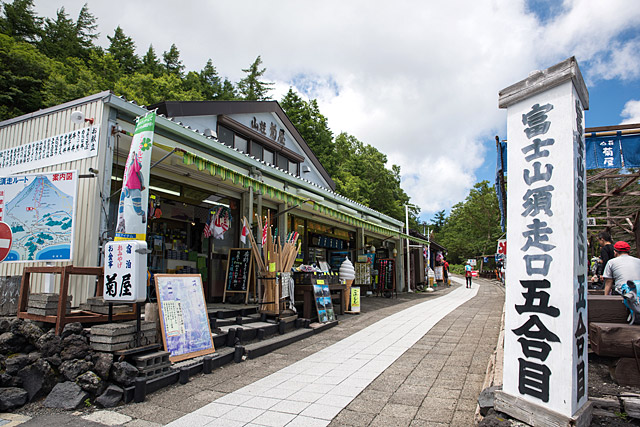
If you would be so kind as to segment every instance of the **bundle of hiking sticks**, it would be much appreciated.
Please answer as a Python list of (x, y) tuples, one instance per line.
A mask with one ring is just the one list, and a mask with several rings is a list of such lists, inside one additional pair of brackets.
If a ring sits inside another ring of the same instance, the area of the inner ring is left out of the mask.
[[(258, 278), (262, 280), (264, 291), (259, 311), (277, 315), (280, 311), (280, 305), (281, 293), (277, 278), (277, 273), (286, 272), (290, 272), (301, 246), (298, 233), (290, 233), (282, 244), (280, 236), (274, 237), (270, 224), (270, 218), (267, 216), (267, 226), (263, 226), (262, 219), (257, 215), (257, 221), (258, 231), (262, 233), (262, 238), (260, 246), (256, 241), (251, 232), (248, 233), (251, 245), (252, 252), (257, 268)], [(246, 217), (243, 217), (243, 225), (250, 229)]]

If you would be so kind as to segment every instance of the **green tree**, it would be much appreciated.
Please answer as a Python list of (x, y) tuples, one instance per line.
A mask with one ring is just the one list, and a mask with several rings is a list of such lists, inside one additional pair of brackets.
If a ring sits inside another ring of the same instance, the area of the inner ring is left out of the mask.
[(6, 3), (2, 4), (2, 9), (3, 15), (0, 19), (0, 32), (13, 37), (17, 40), (32, 43), (38, 42), (42, 34), (42, 29), (43, 19), (35, 15), (33, 8), (33, 0), (14, 0), (13, 3)]
[(176, 75), (178, 77), (182, 77), (184, 69), (184, 65), (180, 59), (180, 53), (178, 49), (175, 44), (172, 44), (169, 50), (164, 52), (163, 57), (164, 65), (167, 73)]
[(44, 85), (44, 98), (45, 106), (51, 106), (56, 105), (93, 94), (101, 90), (100, 83), (100, 78), (96, 76), (81, 58), (68, 57), (64, 62), (52, 61), (52, 70), (47, 80)]
[(129, 100), (135, 100), (138, 104), (147, 105), (167, 100), (183, 100), (187, 101), (196, 100), (203, 100), (202, 96), (199, 92), (192, 90), (184, 90), (181, 79), (174, 74), (164, 74), (158, 77), (154, 77), (150, 74), (145, 74), (137, 73), (132, 75), (124, 76), (116, 83), (115, 89), (115, 93), (122, 95)]
[(465, 259), (494, 252), (498, 238), (501, 236), (500, 217), (497, 198), (493, 187), (486, 180), (476, 184), (470, 191), (465, 201), (452, 206), (451, 212), (440, 232), (436, 236), (437, 241), (447, 248), (449, 252), (449, 257), (455, 264)]
[(204, 67), (198, 75), (201, 84), (201, 88), (204, 98), (210, 100), (219, 99), (222, 92), (222, 83), (217, 71), (213, 64), (211, 59), (209, 59)]
[(101, 49), (95, 49), (90, 52), (90, 55), (87, 64), (89, 68), (95, 76), (96, 80), (96, 86), (100, 88), (100, 90), (113, 90), (117, 81), (122, 77), (122, 71), (121, 64), (109, 53), (103, 53)]
[(43, 108), (44, 104), (43, 90), (45, 82), (48, 78), (51, 60), (41, 53), (33, 46), (25, 42), (17, 41), (13, 38), (0, 33), (0, 121)]
[(50, 58), (63, 60), (69, 56), (75, 56), (78, 52), (77, 40), (75, 36), (75, 25), (72, 19), (69, 18), (63, 6), (57, 12), (55, 20), (48, 18), (45, 19), (44, 30), (43, 36), (38, 44), (40, 51)]
[(96, 32), (97, 26), (97, 20), (94, 15), (89, 12), (87, 3), (85, 3), (81, 9), (75, 24), (75, 34), (79, 51), (77, 56), (87, 59), (90, 51), (94, 48), (93, 42), (97, 39), (100, 34)]
[(126, 35), (119, 25), (115, 30), (113, 36), (106, 36), (110, 42), (110, 45), (108, 51), (112, 56), (121, 65), (123, 73), (130, 74), (136, 72), (139, 68), (141, 64), (140, 59), (135, 53), (135, 44), (131, 38)]
[(142, 74), (150, 74), (154, 77), (158, 77), (164, 72), (164, 68), (161, 64), (155, 53), (155, 51), (152, 45), (150, 45), (146, 53), (142, 59), (142, 62), (139, 71)]
[(55, 21), (49, 18), (45, 19), (44, 31), (38, 46), (44, 54), (53, 59), (64, 60), (67, 58), (79, 58), (85, 61), (89, 59), (90, 53), (95, 47), (92, 42), (99, 36), (94, 30), (97, 28), (96, 19), (89, 11), (86, 3), (80, 11), (76, 23), (66, 13), (64, 7), (60, 8), (57, 12)]
[(241, 70), (247, 74), (247, 76), (238, 82), (238, 90), (241, 96), (244, 100), (257, 101), (268, 100), (272, 98), (268, 94), (273, 84), (274, 83), (261, 81), (260, 78), (264, 75), (266, 68), (260, 68), (262, 63), (261, 56), (258, 56), (254, 62), (246, 69)]
[(445, 210), (439, 210), (434, 216), (432, 225), (434, 234), (435, 233), (439, 233), (443, 227), (446, 221), (446, 215)]
[(225, 79), (222, 85), (222, 89), (220, 94), (218, 98), (218, 100), (237, 100), (238, 98), (238, 94), (237, 96), (236, 90), (232, 82), (225, 78)]

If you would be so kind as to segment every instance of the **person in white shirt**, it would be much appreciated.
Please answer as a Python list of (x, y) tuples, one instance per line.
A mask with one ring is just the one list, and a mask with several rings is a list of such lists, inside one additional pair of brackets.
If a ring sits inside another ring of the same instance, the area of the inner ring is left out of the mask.
[(630, 280), (640, 280), (640, 259), (629, 255), (630, 249), (630, 245), (623, 241), (618, 241), (613, 245), (615, 258), (608, 261), (606, 265), (602, 276), (605, 280), (605, 287), (604, 291), (605, 295), (610, 295), (614, 289), (616, 293), (621, 294), (620, 287)]

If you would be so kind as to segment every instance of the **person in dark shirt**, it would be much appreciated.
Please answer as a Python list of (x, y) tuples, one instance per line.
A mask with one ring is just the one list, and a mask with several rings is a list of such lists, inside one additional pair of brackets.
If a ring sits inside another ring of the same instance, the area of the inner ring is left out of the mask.
[(600, 262), (598, 263), (597, 274), (593, 277), (592, 281), (603, 283), (603, 279), (602, 275), (607, 264), (609, 260), (615, 257), (613, 244), (612, 239), (610, 233), (606, 231), (603, 231), (598, 234), (598, 240), (600, 247)]

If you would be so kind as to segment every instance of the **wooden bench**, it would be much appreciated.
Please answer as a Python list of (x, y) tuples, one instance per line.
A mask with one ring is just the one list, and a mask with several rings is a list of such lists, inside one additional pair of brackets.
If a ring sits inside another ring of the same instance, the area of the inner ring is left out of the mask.
[(625, 305), (624, 305), (622, 296), (618, 295), (597, 295), (589, 294), (587, 298), (588, 302), (588, 323), (596, 322), (597, 323), (626, 323), (629, 312)]

